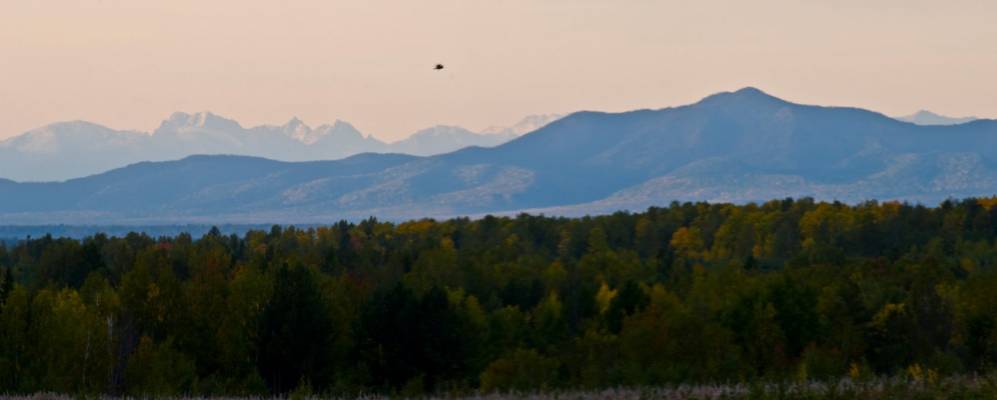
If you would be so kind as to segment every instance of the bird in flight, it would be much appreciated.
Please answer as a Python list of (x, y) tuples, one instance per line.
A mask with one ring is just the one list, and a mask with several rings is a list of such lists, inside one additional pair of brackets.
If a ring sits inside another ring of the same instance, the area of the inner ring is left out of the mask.
[(434, 70), (440, 70), (444, 69), (444, 65), (440, 64), (436, 64), (434, 68)]

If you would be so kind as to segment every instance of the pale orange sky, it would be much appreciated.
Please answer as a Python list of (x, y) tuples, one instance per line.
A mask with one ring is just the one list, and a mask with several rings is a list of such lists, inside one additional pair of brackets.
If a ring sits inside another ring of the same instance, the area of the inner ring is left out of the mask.
[[(55, 121), (83, 119), (122, 129), (152, 130), (172, 112), (209, 110), (249, 125), (282, 123), (296, 115), (313, 126), (341, 118), (380, 138), (392, 140), (433, 124), (456, 124), (475, 129), (514, 122), (526, 114), (595, 110), (618, 111), (686, 104), (714, 92), (754, 86), (789, 100), (808, 103), (859, 106), (893, 115), (908, 114), (922, 108), (956, 116), (997, 117), (997, 1), (842, 0), (730, 1), (564, 0), (337, 1), (321, 0), (3, 0), (0, 4), (0, 139)], [(430, 70), (437, 61), (448, 66), (443, 72)]]

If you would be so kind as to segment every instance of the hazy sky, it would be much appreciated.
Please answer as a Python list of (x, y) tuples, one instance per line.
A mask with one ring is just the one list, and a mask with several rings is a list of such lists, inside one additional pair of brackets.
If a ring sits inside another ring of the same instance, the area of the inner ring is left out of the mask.
[[(120, 129), (152, 130), (173, 111), (212, 111), (249, 125), (284, 122), (296, 115), (313, 126), (341, 118), (382, 139), (396, 139), (431, 124), (459, 124), (473, 129), (514, 122), (524, 115), (589, 109), (613, 111), (684, 104), (712, 93), (751, 85), (798, 102), (859, 106), (891, 114), (909, 114), (923, 107), (943, 114), (997, 117), (997, 1), (839, 0), (820, 1), (466, 0), (439, 1), (221, 0), (1, 0), (0, 5), (0, 139), (55, 121), (85, 119)], [(443, 72), (430, 69), (437, 62), (447, 65)]]

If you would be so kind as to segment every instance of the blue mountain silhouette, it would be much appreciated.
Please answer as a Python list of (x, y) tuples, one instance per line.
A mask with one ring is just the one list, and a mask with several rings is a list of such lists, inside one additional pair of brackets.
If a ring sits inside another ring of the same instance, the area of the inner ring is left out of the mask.
[(935, 203), (950, 197), (994, 195), (997, 191), (997, 120), (980, 120), (951, 126), (920, 126), (861, 109), (793, 104), (752, 88), (712, 95), (694, 104), (679, 107), (618, 113), (578, 112), (504, 144), (490, 148), (472, 147), (428, 158), (393, 154), (363, 154), (340, 160), (290, 163), (250, 157), (222, 156), (195, 156), (176, 161), (139, 163), (98, 175), (57, 183), (30, 183), (0, 182), (0, 214), (17, 223), (64, 222), (318, 222), (370, 216), (393, 219), (530, 211), (558, 214), (602, 213), (623, 209), (636, 210), (677, 200), (748, 202), (793, 196), (853, 202), (868, 200), (900, 200)]

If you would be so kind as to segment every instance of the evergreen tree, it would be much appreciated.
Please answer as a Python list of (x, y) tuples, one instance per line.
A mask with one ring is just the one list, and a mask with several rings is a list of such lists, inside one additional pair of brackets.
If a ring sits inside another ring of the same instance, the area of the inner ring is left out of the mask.
[(273, 393), (286, 393), (302, 384), (307, 384), (320, 389), (330, 384), (329, 374), (330, 358), (333, 340), (333, 323), (314, 272), (303, 266), (290, 267), (283, 263), (275, 272), (273, 295), (262, 311), (257, 344), (259, 350), (258, 367), (260, 373)]

